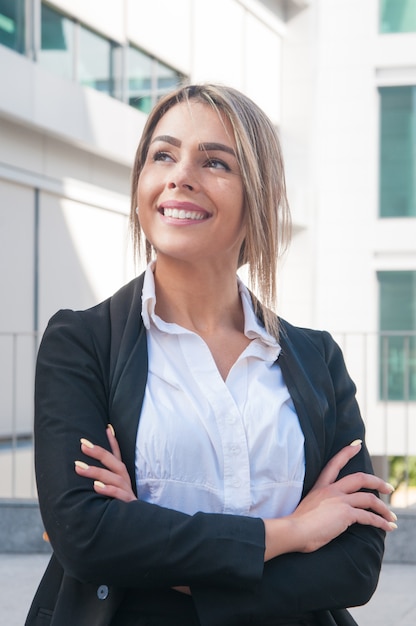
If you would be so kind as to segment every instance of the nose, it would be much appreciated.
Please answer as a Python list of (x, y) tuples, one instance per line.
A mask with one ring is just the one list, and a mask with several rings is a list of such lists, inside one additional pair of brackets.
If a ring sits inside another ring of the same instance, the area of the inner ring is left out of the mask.
[(185, 183), (179, 184), (175, 183), (177, 182), (171, 181), (168, 184), (168, 188), (170, 189), (181, 188), (179, 187), (185, 188), (191, 191), (195, 188), (189, 183)]
[(188, 165), (184, 163), (177, 163), (175, 167), (171, 169), (170, 174), (168, 181), (168, 189), (183, 188), (192, 191), (196, 188), (196, 182), (195, 173), (191, 172), (192, 168)]

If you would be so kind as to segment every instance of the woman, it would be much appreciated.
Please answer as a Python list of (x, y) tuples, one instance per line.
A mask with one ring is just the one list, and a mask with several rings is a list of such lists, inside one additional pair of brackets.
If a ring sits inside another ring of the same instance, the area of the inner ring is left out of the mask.
[[(370, 459), (364, 444), (364, 428), (340, 350), (328, 334), (296, 328), (275, 316), (268, 307), (274, 302), (276, 258), (286, 242), (289, 223), (281, 151), (272, 124), (253, 102), (233, 89), (212, 85), (182, 87), (159, 102), (147, 120), (133, 169), (131, 221), (136, 244), (146, 244), (148, 270), (105, 302), (85, 312), (62, 311), (52, 318), (39, 351), (36, 384), (36, 467), (41, 512), (54, 553), (31, 608), (26, 624), (77, 625), (207, 625), (353, 624), (344, 607), (366, 603), (376, 587), (382, 558), (384, 533), (396, 527), (394, 515), (375, 493), (391, 493), (391, 487), (372, 474)], [(261, 297), (257, 301), (236, 276), (237, 267), (248, 262), (251, 281)]]

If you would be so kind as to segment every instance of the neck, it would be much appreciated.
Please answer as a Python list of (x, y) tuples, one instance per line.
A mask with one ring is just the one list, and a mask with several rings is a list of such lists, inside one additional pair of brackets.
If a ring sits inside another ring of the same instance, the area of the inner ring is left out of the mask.
[(210, 263), (203, 266), (178, 262), (174, 263), (166, 263), (162, 258), (157, 259), (155, 271), (156, 305), (156, 313), (167, 322), (175, 323), (203, 335), (209, 335), (221, 329), (243, 330), (244, 324), (244, 318), (238, 288), (236, 274), (236, 268), (216, 268), (214, 263)]

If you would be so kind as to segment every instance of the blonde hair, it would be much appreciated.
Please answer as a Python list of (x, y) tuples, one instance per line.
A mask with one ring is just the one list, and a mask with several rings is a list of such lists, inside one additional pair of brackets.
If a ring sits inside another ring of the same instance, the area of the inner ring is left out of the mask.
[[(167, 111), (177, 104), (194, 100), (210, 106), (228, 119), (233, 130), (237, 151), (237, 159), (241, 173), (245, 199), (246, 236), (240, 251), (239, 265), (248, 264), (250, 286), (260, 298), (252, 298), (257, 315), (262, 319), (267, 331), (278, 338), (279, 327), (277, 316), (270, 310), (276, 306), (277, 259), (286, 251), (290, 239), (291, 222), (286, 190), (283, 157), (277, 132), (269, 118), (251, 99), (233, 88), (214, 84), (181, 86), (160, 100), (149, 115), (137, 150), (132, 175), (132, 185), (130, 221), (136, 256), (141, 254), (143, 237), (136, 211), (137, 202), (136, 197), (139, 177), (147, 157), (149, 146), (155, 127)], [(152, 257), (152, 245), (145, 240), (147, 263)]]

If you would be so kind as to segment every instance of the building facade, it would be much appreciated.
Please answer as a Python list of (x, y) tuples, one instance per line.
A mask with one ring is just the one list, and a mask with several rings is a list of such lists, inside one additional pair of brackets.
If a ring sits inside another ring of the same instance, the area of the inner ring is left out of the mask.
[(374, 456), (416, 454), (416, 0), (213, 0), (208, 4), (197, 0), (0, 0), (0, 294), (0, 368), (3, 388), (0, 397), (0, 437), (31, 432), (33, 364), (37, 341), (51, 315), (59, 308), (86, 308), (107, 297), (135, 274), (128, 234), (130, 167), (147, 112), (160, 95), (182, 81), (214, 81), (227, 83), (245, 92), (265, 110), (279, 129), (286, 161), (288, 190), (294, 221), (292, 246), (280, 272), (278, 312), (295, 324), (331, 330), (340, 342), (355, 381), (367, 426), (369, 445)]

